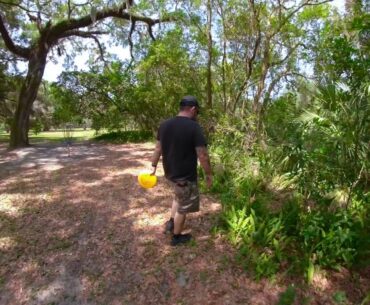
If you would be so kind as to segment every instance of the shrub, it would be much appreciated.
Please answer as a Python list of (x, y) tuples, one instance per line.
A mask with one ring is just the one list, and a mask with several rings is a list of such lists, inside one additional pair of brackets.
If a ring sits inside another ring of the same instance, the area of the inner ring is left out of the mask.
[(153, 140), (153, 133), (149, 131), (143, 131), (134, 130), (130, 131), (117, 131), (104, 134), (98, 136), (93, 139), (100, 141), (104, 141), (114, 143), (137, 143), (149, 141)]

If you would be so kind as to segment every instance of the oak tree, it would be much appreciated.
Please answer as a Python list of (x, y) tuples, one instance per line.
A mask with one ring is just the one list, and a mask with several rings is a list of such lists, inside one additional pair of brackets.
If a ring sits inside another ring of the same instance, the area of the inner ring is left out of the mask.
[[(131, 0), (125, 1), (88, 1), (84, 2), (68, 0), (48, 1), (36, 0), (32, 1), (18, 0), (5, 0), (0, 2), (0, 31), (3, 42), (7, 50), (19, 58), (27, 62), (28, 66), (27, 72), (19, 94), (16, 110), (11, 129), (10, 147), (15, 148), (29, 145), (28, 134), (30, 113), (43, 77), (46, 64), (52, 52), (59, 54), (64, 50), (60, 46), (66, 41), (78, 38), (86, 38), (95, 40), (98, 50), (103, 51), (99, 38), (102, 34), (114, 33), (119, 26), (126, 29), (128, 43), (132, 45), (131, 35), (138, 25), (147, 25), (149, 35), (154, 39), (153, 32), (153, 26), (165, 20), (157, 18), (151, 18), (143, 14), (139, 14), (140, 7)], [(117, 20), (125, 21), (127, 22), (118, 24)]]

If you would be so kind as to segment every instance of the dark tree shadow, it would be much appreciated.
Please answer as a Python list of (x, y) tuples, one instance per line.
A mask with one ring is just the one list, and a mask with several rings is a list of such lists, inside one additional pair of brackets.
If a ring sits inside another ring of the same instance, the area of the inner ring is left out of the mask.
[(211, 233), (220, 212), (220, 204), (211, 197), (203, 195), (201, 212), (189, 216), (186, 225), (195, 237), (195, 241), (188, 246), (175, 248), (169, 246), (170, 238), (162, 233), (163, 223), (168, 219), (172, 197), (160, 170), (158, 186), (147, 191), (138, 186), (137, 175), (141, 170), (148, 167), (152, 149), (146, 145), (81, 145), (69, 159), (58, 146), (43, 146), (22, 150), (16, 155), (1, 154), (0, 183), (0, 305), (95, 304), (268, 304), (276, 304), (280, 293), (285, 290), (286, 285), (266, 281), (255, 282), (235, 261), (236, 251), (218, 234)]

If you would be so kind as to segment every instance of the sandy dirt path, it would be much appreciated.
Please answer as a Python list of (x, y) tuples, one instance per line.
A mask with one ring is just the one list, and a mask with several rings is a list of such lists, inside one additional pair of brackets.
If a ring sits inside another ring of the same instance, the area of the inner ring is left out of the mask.
[[(74, 144), (69, 156), (66, 147), (55, 145), (40, 145), (10, 152), (0, 151), (0, 305), (38, 305), (149, 304), (212, 304), (216, 305), (239, 304), (277, 304), (280, 294), (287, 286), (264, 280), (255, 283), (235, 262), (235, 252), (221, 236), (210, 233), (220, 212), (220, 204), (210, 196), (201, 195), (201, 212), (189, 216), (186, 227), (195, 237), (195, 241), (187, 246), (173, 247), (169, 246), (170, 238), (162, 233), (164, 222), (168, 219), (171, 202), (171, 195), (166, 187), (162, 170), (158, 171), (159, 183), (155, 188), (146, 191), (137, 185), (137, 174), (151, 165), (149, 161), (153, 148), (152, 144), (107, 145), (91, 143)], [(322, 292), (319, 304), (331, 304)]]

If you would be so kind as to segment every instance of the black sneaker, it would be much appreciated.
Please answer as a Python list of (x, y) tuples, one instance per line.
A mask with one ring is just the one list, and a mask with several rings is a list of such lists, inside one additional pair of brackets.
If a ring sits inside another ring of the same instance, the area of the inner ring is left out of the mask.
[(165, 223), (165, 227), (163, 233), (165, 234), (169, 233), (173, 234), (174, 228), (174, 221), (175, 220), (171, 219)]
[(172, 238), (171, 242), (171, 246), (176, 246), (180, 244), (183, 244), (188, 242), (192, 239), (192, 235), (190, 234), (182, 234), (175, 236), (175, 234)]

